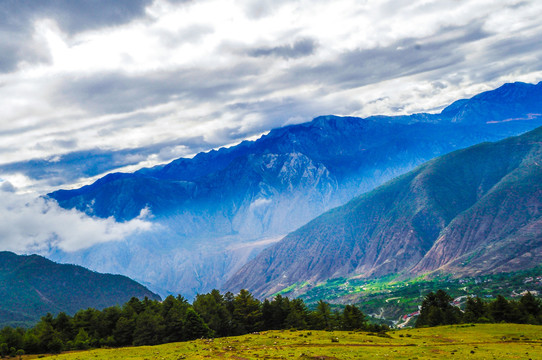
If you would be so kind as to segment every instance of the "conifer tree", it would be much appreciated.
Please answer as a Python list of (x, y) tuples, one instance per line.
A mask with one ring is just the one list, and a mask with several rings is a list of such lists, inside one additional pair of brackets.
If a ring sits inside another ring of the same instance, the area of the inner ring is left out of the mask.
[(420, 314), (415, 325), (416, 327), (427, 326), (434, 326), (459, 323), (461, 320), (460, 310), (452, 305), (451, 304), (453, 298), (444, 291), (440, 289), (435, 293), (431, 292), (425, 296), (421, 307)]
[(161, 317), (150, 310), (146, 310), (137, 317), (136, 324), (133, 335), (133, 344), (137, 346), (140, 345), (155, 345), (161, 343), (162, 341), (164, 325), (163, 326)]
[(488, 311), (487, 306), (481, 298), (477, 297), (471, 298), (473, 297), (468, 297), (466, 303), (464, 312), (463, 317), (464, 322), (468, 322), (472, 323), (479, 322), (489, 322), (488, 315)]
[(234, 306), (233, 316), (237, 324), (237, 333), (239, 334), (250, 333), (256, 331), (258, 331), (261, 325), (261, 312), (260, 303), (251, 293), (244, 289), (242, 289), (237, 296), (236, 295), (233, 302)]
[(212, 332), (199, 315), (195, 312), (193, 308), (189, 308), (186, 313), (186, 319), (184, 325), (184, 333), (187, 340), (191, 340), (201, 338), (206, 338), (212, 336)]
[(357, 306), (353, 305), (346, 305), (343, 311), (341, 318), (341, 330), (360, 330), (365, 328), (365, 323), (366, 319), (363, 313)]

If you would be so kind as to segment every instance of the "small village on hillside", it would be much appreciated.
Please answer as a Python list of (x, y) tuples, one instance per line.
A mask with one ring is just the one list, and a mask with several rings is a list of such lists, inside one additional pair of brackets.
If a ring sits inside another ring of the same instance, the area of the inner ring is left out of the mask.
[[(512, 289), (510, 293), (505, 295), (513, 299), (523, 296), (529, 293), (536, 297), (540, 296), (542, 289), (542, 275), (536, 276), (528, 276), (523, 278), (522, 281), (523, 286)], [(412, 327), (414, 325), (416, 317), (420, 315), (421, 304), (416, 311), (403, 315), (397, 320), (393, 320), (393, 325), (398, 328)], [(479, 297), (479, 296), (485, 299), (493, 299), (495, 296), (491, 294), (479, 295), (475, 293), (472, 293), (468, 295), (463, 295), (455, 297), (451, 303), (453, 306), (457, 307), (461, 310), (464, 309), (466, 302), (469, 297), (474, 298)], [(477, 285), (487, 283), (492, 283), (494, 279), (488, 278), (483, 280), (475, 279), (474, 282)], [(466, 284), (470, 281), (467, 279), (460, 279), (456, 281), (460, 284)], [(468, 287), (466, 286), (460, 289), (468, 293)], [(504, 288), (500, 287), (499, 288), (504, 290)], [(487, 287), (485, 290), (489, 290)]]

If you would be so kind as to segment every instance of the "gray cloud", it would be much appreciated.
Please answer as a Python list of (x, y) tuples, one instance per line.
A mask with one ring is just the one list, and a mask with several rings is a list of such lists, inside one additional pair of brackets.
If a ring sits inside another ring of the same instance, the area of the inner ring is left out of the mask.
[[(465, 46), (490, 37), (490, 33), (484, 30), (481, 22), (475, 21), (467, 26), (442, 28), (439, 32), (426, 37), (402, 39), (384, 47), (356, 50), (343, 53), (336, 60), (315, 65), (299, 64), (263, 83), (257, 81), (258, 76), (265, 75), (269, 63), (273, 58), (296, 57), (297, 52), (306, 54), (314, 52), (314, 41), (310, 40), (305, 44), (252, 49), (249, 56), (257, 58), (253, 61), (239, 61), (229, 66), (206, 69), (193, 68), (162, 71), (136, 76), (113, 72), (72, 79), (63, 83), (58, 100), (71, 104), (77, 104), (92, 114), (102, 114), (130, 112), (145, 107), (161, 104), (171, 98), (187, 100), (196, 104), (205, 102), (218, 104), (231, 103), (226, 106), (218, 107), (205, 121), (220, 117), (224, 112), (237, 113), (239, 121), (211, 130), (215, 141), (209, 142), (196, 137), (192, 141), (181, 134), (175, 143), (185, 145), (190, 153), (233, 142), (288, 122), (293, 116), (300, 121), (308, 121), (317, 114), (337, 112), (337, 108), (344, 113), (359, 111), (363, 104), (355, 101), (346, 102), (339, 107), (319, 100), (315, 101), (311, 94), (303, 94), (275, 99), (266, 98), (271, 93), (286, 88), (294, 88), (308, 84), (319, 86), (319, 96), (324, 96), (340, 90), (354, 88), (396, 78), (437, 72), (442, 74), (442, 78), (462, 67), (468, 54)], [(136, 115), (109, 123), (99, 132), (103, 136), (120, 135), (126, 127), (145, 126), (154, 115)], [(116, 152), (114, 156), (133, 160), (117, 162), (119, 166), (136, 164), (133, 156), (137, 151), (146, 157), (160, 152), (159, 147), (169, 145), (160, 143), (152, 146)], [(93, 165), (79, 174), (91, 176), (114, 169)], [(434, 84), (432, 93), (418, 95), (422, 98), (437, 94), (452, 81), (442, 81)], [(232, 103), (232, 94), (244, 89), (250, 89), (250, 97), (241, 97)], [(107, 163), (106, 158), (94, 150), (92, 157), (98, 165)], [(247, 114), (260, 114), (259, 120), (248, 123), (240, 120)], [(395, 111), (402, 111), (409, 105), (406, 103), (390, 107)], [(58, 164), (58, 169), (72, 167), (67, 160)], [(487, 77), (493, 79), (499, 74), (486, 71)], [(528, 44), (518, 45), (518, 51), (528, 49)], [(252, 100), (260, 97), (264, 100)], [(491, 53), (497, 50), (490, 48)]]
[(179, 30), (180, 31), (172, 32), (163, 31), (159, 33), (159, 34), (165, 46), (172, 47), (177, 45), (181, 43), (199, 43), (205, 36), (214, 33), (214, 29), (211, 25), (197, 24), (193, 24)]
[(21, 61), (29, 63), (46, 63), (51, 59), (48, 49), (44, 48), (42, 43), (33, 38), (33, 21), (46, 18), (55, 20), (64, 32), (71, 34), (83, 31), (108, 26), (119, 25), (135, 18), (143, 16), (145, 8), (153, 0), (42, 0), (38, 1), (28, 0), (0, 1), (0, 72), (9, 72), (14, 70)]
[(0, 192), (3, 192), (12, 193), (16, 192), (16, 188), (8, 181), (4, 181), (0, 182)]
[[(513, 55), (520, 56), (524, 54), (530, 54), (531, 56), (535, 56), (541, 59), (542, 51), (540, 33), (537, 32), (531, 35), (511, 38), (501, 39), (490, 45), (487, 49), (487, 57), (502, 61), (509, 58)], [(542, 30), (542, 26), (538, 26), (540, 30)]]
[(146, 148), (128, 149), (117, 151), (109, 151), (98, 149), (72, 152), (49, 159), (36, 159), (0, 165), (0, 173), (9, 174), (21, 173), (33, 180), (43, 181), (50, 186), (58, 186), (101, 174), (125, 166), (137, 164), (145, 160), (148, 156), (159, 152), (161, 147), (167, 147), (167, 144), (157, 144), (154, 146)]
[[(0, 173), (10, 174), (21, 173), (33, 180), (45, 180), (52, 186), (58, 186), (67, 183), (74, 182), (82, 178), (92, 177), (116, 168), (137, 163), (145, 159), (145, 153), (144, 149), (137, 149), (117, 151), (106, 151), (97, 149), (73, 152), (48, 159), (36, 159), (0, 165)], [(138, 154), (139, 158), (133, 157)]]
[(248, 18), (255, 19), (261, 19), (270, 16), (276, 12), (283, 4), (289, 2), (293, 2), (290, 0), (250, 0), (245, 2), (245, 7), (244, 5), (245, 12)]
[(279, 79), (278, 82), (296, 82), (317, 83), (328, 86), (330, 90), (353, 88), (380, 82), (394, 78), (419, 74), (439, 69), (445, 69), (458, 64), (464, 62), (466, 54), (462, 48), (464, 44), (477, 41), (491, 35), (482, 30), (482, 25), (477, 21), (466, 27), (441, 29), (439, 33), (423, 38), (406, 38), (387, 46), (368, 49), (355, 50), (343, 53), (336, 61), (323, 63), (312, 67), (300, 65), (295, 68), (285, 76)]
[(63, 83), (58, 92), (58, 102), (75, 103), (95, 114), (118, 113), (128, 112), (145, 107), (163, 103), (175, 96), (176, 99), (185, 99), (197, 101), (214, 101), (227, 97), (231, 91), (245, 87), (254, 75), (258, 75), (262, 70), (262, 65), (247, 63), (237, 63), (227, 67), (218, 67), (214, 69), (205, 71), (195, 68), (172, 70), (134, 76), (113, 72), (71, 79)]
[(249, 50), (248, 53), (251, 56), (256, 57), (273, 56), (280, 57), (285, 59), (294, 58), (298, 58), (308, 56), (313, 54), (317, 46), (315, 41), (312, 39), (300, 39), (291, 44), (274, 47), (265, 47)]
[[(97, 148), (88, 150), (70, 152), (49, 158), (35, 159), (4, 164), (0, 165), (0, 174), (22, 174), (39, 184), (47, 191), (66, 184), (77, 182), (83, 179), (90, 178), (128, 166), (140, 164), (152, 156), (155, 162), (168, 162), (174, 159), (203, 151), (223, 145), (223, 141), (234, 142), (243, 139), (252, 134), (252, 132), (240, 132), (230, 129), (222, 133), (220, 142), (210, 142), (200, 137), (184, 138), (180, 137), (172, 141), (161, 142), (146, 146), (136, 148), (117, 150), (105, 150)], [(0, 184), (0, 191), (10, 191), (15, 189), (11, 183), (3, 180)]]
[(16, 1), (2, 1), (0, 5), (0, 23), (2, 28), (20, 31), (29, 26), (32, 21), (42, 18), (50, 18), (56, 20), (63, 30), (71, 34), (86, 30), (107, 26), (118, 25), (144, 15), (146, 6), (150, 4), (153, 0), (42, 0), (38, 1), (30, 0), (18, 0)]
[(15, 69), (18, 63), (23, 60), (29, 63), (49, 62), (50, 58), (50, 55), (47, 49), (41, 44), (33, 39), (29, 33), (23, 32), (14, 32), (4, 29), (3, 30), (0, 24), (0, 72), (9, 72)]

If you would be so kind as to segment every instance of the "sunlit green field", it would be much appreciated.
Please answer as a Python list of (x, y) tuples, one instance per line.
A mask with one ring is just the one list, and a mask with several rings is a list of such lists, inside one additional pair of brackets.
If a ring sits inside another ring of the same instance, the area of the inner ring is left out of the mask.
[[(151, 346), (110, 349), (65, 353), (59, 355), (42, 357), (58, 359), (149, 359), (322, 359), (379, 359), (383, 358), (406, 359), (542, 359), (542, 326), (506, 324), (489, 324), (485, 325), (464, 325), (419, 329), (409, 329), (388, 332), (389, 338), (363, 332), (321, 331), (269, 331), (243, 336)], [(30, 356), (26, 358), (37, 358), (37, 356)]]

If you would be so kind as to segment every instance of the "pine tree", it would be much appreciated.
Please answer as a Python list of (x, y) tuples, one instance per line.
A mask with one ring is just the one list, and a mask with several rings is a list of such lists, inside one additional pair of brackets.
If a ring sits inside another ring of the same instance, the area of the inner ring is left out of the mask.
[(75, 349), (82, 350), (88, 349), (90, 346), (90, 339), (88, 333), (82, 328), (80, 328), (78, 333), (75, 337), (73, 341), (73, 346)]
[(318, 330), (332, 330), (335, 326), (335, 320), (331, 311), (331, 308), (329, 304), (321, 300), (319, 300), (315, 311), (310, 313), (311, 323), (311, 328)]
[(184, 333), (187, 340), (191, 340), (201, 338), (205, 338), (210, 337), (212, 332), (199, 315), (195, 312), (193, 308), (189, 308), (186, 313), (186, 317), (184, 325)]
[(53, 323), (54, 328), (58, 333), (63, 342), (66, 342), (74, 337), (74, 332), (72, 319), (68, 315), (61, 311), (54, 320)]
[(291, 310), (290, 300), (286, 297), (284, 297), (279, 294), (270, 302), (270, 313), (271, 317), (270, 322), (270, 329), (283, 329), (287, 327), (286, 320)]
[(224, 336), (233, 335), (232, 328), (232, 316), (228, 311), (223, 297), (218, 290), (214, 289), (209, 294), (197, 295), (193, 303), (193, 308), (203, 319), (216, 336)]
[(164, 319), (164, 323), (165, 329), (164, 333), (165, 335), (163, 342), (174, 342), (188, 339), (184, 333), (184, 324), (188, 308), (188, 304), (176, 300), (170, 307)]
[(459, 323), (461, 320), (460, 310), (452, 305), (451, 304), (453, 298), (444, 291), (440, 289), (435, 293), (431, 292), (425, 296), (421, 307), (420, 314), (416, 322), (416, 327), (427, 326), (434, 326)]
[(494, 301), (489, 304), (489, 313), (494, 322), (512, 322), (513, 312), (513, 307), (502, 295), (498, 295)]
[(234, 298), (233, 305), (234, 303), (234, 310), (233, 315), (237, 325), (237, 333), (242, 334), (254, 332), (259, 330), (261, 326), (261, 312), (260, 303), (251, 293), (244, 289)]
[(137, 346), (140, 345), (155, 345), (161, 343), (161, 339), (163, 338), (163, 329), (164, 331), (163, 319), (159, 315), (155, 313), (150, 310), (145, 310), (144, 312), (138, 315), (133, 335), (133, 344)]
[(362, 311), (354, 305), (346, 305), (343, 311), (341, 318), (341, 330), (360, 330), (365, 328), (365, 324), (366, 318)]
[(285, 327), (292, 329), (307, 329), (307, 309), (302, 299), (293, 299), (290, 303), (290, 307), (289, 312), (285, 320)]
[(136, 323), (135, 317), (127, 317), (123, 315), (118, 320), (113, 331), (113, 335), (115, 340), (118, 345), (123, 346), (131, 345), (133, 342), (133, 334), (135, 329)]
[(465, 322), (475, 323), (476, 322), (489, 322), (488, 316), (488, 312), (486, 303), (482, 299), (477, 297), (473, 298), (469, 296), (467, 299), (464, 313), (463, 318)]
[(528, 291), (525, 295), (523, 295), (519, 302), (519, 310), (521, 313), (521, 322), (523, 323), (536, 324), (534, 325), (540, 324), (541, 319), (542, 315), (542, 305), (540, 300), (536, 298)]

